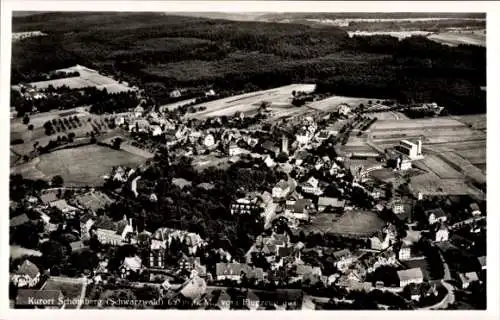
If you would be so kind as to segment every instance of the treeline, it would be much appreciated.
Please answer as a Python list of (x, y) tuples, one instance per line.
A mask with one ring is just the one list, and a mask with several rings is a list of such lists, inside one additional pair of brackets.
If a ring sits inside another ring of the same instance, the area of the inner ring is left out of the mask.
[[(169, 92), (177, 87), (194, 90), (211, 86), (218, 92), (248, 89), (265, 89), (297, 82), (318, 82), (318, 91), (351, 96), (369, 96), (419, 102), (436, 101), (454, 113), (471, 113), (485, 111), (485, 94), (478, 88), (486, 83), (486, 48), (471, 46), (446, 47), (423, 37), (411, 37), (400, 41), (390, 36), (350, 37), (342, 29), (331, 27), (313, 27), (297, 24), (229, 21), (155, 14), (109, 13), (101, 14), (102, 20), (87, 14), (65, 13), (27, 17), (13, 22), (16, 27), (42, 31), (52, 36), (28, 39), (20, 44), (13, 44), (13, 82), (27, 78), (38, 71), (44, 72), (77, 63), (103, 70), (142, 88), (160, 103), (169, 101)], [(43, 66), (40, 66), (39, 52), (45, 52)]]

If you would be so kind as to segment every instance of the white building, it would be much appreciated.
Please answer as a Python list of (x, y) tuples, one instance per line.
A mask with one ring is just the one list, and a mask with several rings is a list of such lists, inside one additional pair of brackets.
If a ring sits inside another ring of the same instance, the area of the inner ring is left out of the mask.
[(435, 237), (435, 241), (438, 242), (448, 241), (449, 236), (449, 232), (447, 228), (443, 226), (441, 226), (439, 230), (436, 233)]
[(351, 109), (349, 105), (343, 104), (339, 106), (338, 113), (341, 115), (347, 116), (351, 111)]
[(423, 283), (423, 274), (421, 269), (419, 268), (414, 268), (410, 269), (397, 271), (398, 276), (400, 280), (400, 287), (404, 287), (411, 283), (417, 283), (415, 284)]
[(398, 254), (398, 258), (400, 261), (404, 261), (410, 259), (411, 257), (411, 248), (408, 246), (402, 246), (399, 251)]
[(420, 138), (416, 144), (407, 140), (402, 140), (400, 141), (399, 150), (401, 152), (412, 159), (418, 158), (422, 156), (422, 142)]
[(203, 139), (203, 145), (206, 147), (210, 147), (214, 145), (215, 143), (215, 139), (213, 135), (211, 134), (207, 134)]

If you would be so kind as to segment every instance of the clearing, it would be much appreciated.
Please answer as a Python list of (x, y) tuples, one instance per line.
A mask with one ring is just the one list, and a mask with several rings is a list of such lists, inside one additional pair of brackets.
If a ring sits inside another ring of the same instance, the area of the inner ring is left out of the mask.
[(129, 153), (123, 150), (116, 150), (106, 147), (95, 145), (87, 145), (77, 148), (63, 149), (44, 154), (28, 163), (16, 167), (12, 169), (13, 173), (21, 173), (25, 178), (38, 179), (50, 179), (56, 175), (62, 175), (66, 186), (89, 186), (100, 185), (104, 182), (103, 176), (110, 174), (112, 168), (119, 165), (134, 167), (143, 162), (146, 158)]
[(273, 110), (273, 105), (275, 104), (279, 107), (290, 107), (293, 98), (292, 93), (294, 91), (299, 91), (310, 92), (315, 90), (315, 84), (293, 84), (291, 85), (285, 86), (272, 89), (248, 93), (236, 96), (234, 96), (195, 105), (195, 107), (205, 106), (206, 110), (186, 115), (187, 118), (196, 118), (200, 119), (218, 116), (231, 116), (238, 112), (250, 112), (259, 108), (262, 102), (266, 101), (271, 103), (271, 110)]
[(428, 36), (428, 39), (450, 46), (456, 46), (460, 44), (466, 44), (486, 47), (486, 30), (484, 29), (482, 30), (465, 30), (449, 31), (438, 33), (433, 34)]

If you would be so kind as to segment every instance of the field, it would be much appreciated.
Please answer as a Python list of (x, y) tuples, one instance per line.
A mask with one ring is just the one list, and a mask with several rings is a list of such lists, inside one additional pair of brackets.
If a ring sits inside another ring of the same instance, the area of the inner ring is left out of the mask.
[(361, 104), (368, 105), (369, 100), (370, 101), (374, 102), (381, 99), (369, 98), (348, 97), (344, 96), (333, 96), (328, 98), (310, 103), (308, 106), (313, 109), (329, 112), (336, 112), (340, 104), (348, 104), (352, 108), (356, 108)]
[(10, 248), (10, 256), (12, 259), (16, 259), (25, 256), (41, 256), (42, 254), (40, 251), (29, 249), (16, 245), (11, 245)]
[(481, 46), (486, 47), (486, 30), (476, 30), (472, 31), (464, 30), (460, 30), (458, 31), (450, 31), (442, 32), (430, 35), (428, 38), (434, 41), (447, 45), (452, 46), (456, 46), (460, 44), (467, 44)]
[(133, 90), (130, 87), (111, 78), (101, 75), (97, 71), (78, 65), (73, 67), (56, 70), (56, 72), (72, 72), (76, 71), (80, 73), (80, 76), (74, 77), (35, 82), (29, 84), (40, 89), (46, 89), (51, 85), (55, 88), (65, 85), (72, 89), (76, 89), (88, 87), (95, 87), (99, 89), (106, 89), (110, 93), (115, 93)]
[(408, 119), (407, 116), (402, 113), (393, 111), (388, 111), (386, 112), (376, 112), (364, 113), (363, 116), (367, 116), (371, 118), (375, 118), (379, 119), (376, 121), (387, 120), (404, 120)]
[[(34, 142), (38, 142), (41, 147), (47, 145), (50, 140), (57, 139), (58, 136), (65, 136), (72, 132), (75, 134), (75, 141), (86, 136), (86, 134), (94, 130), (99, 124), (102, 128), (98, 131), (105, 132), (110, 131), (104, 121), (102, 116), (90, 114), (83, 108), (69, 109), (71, 110), (61, 111), (57, 110), (43, 113), (35, 114), (30, 117), (30, 123), (35, 127), (31, 131), (27, 129), (27, 125), (22, 124), (22, 119), (17, 118), (12, 120), (10, 124), (11, 140), (16, 139), (24, 139), (24, 144), (11, 145), (11, 149), (15, 154), (20, 155), (29, 154), (33, 149)], [(43, 127), (44, 122), (67, 118), (77, 116), (80, 120), (81, 125), (76, 125), (66, 126), (66, 131), (56, 132), (48, 137)]]
[[(64, 279), (56, 278), (49, 278), (43, 286), (43, 290), (61, 290), (65, 300), (66, 299), (80, 299), (82, 292), (83, 288), (83, 284), (75, 281), (65, 281)], [(74, 303), (69, 303), (64, 307), (67, 309), (75, 309), (78, 305)]]
[(268, 90), (259, 91), (230, 97), (196, 105), (195, 107), (205, 106), (206, 110), (186, 115), (187, 118), (205, 118), (219, 116), (231, 116), (238, 112), (248, 113), (257, 110), (264, 101), (270, 102), (272, 111), (283, 109), (282, 108), (296, 110), (298, 109), (291, 106), (292, 98), (292, 91), (313, 91), (315, 86), (314, 84), (294, 84), (286, 86), (280, 87)]
[(384, 35), (388, 35), (394, 37), (395, 37), (401, 40), (402, 39), (413, 36), (426, 36), (430, 34), (430, 32), (418, 30), (409, 30), (407, 31), (372, 31), (374, 32), (366, 31), (352, 31), (348, 32), (349, 36), (363, 36)]
[(384, 223), (375, 213), (366, 211), (367, 212), (355, 211), (347, 211), (340, 217), (333, 214), (320, 214), (313, 217), (311, 224), (304, 227), (304, 232), (308, 233), (317, 232), (344, 235), (365, 236), (369, 236), (378, 231), (383, 227)]
[(459, 116), (455, 117), (455, 119), (469, 126), (473, 129), (478, 130), (486, 130), (487, 126), (487, 115), (485, 114), (480, 114), (476, 115), (471, 115)]
[(44, 154), (28, 163), (12, 168), (10, 172), (17, 173), (21, 173), (25, 178), (40, 179), (49, 179), (55, 175), (61, 175), (68, 186), (75, 186), (100, 185), (103, 183), (103, 176), (110, 174), (112, 167), (120, 165), (125, 166), (135, 166), (143, 162), (146, 158), (134, 155), (122, 150), (115, 150), (110, 148), (94, 145), (89, 145), (77, 148), (57, 150), (48, 154)]
[(165, 112), (165, 110), (172, 111), (180, 107), (180, 106), (192, 103), (196, 101), (196, 99), (187, 99), (189, 100), (184, 100), (177, 102), (160, 106), (159, 109), (160, 112)]

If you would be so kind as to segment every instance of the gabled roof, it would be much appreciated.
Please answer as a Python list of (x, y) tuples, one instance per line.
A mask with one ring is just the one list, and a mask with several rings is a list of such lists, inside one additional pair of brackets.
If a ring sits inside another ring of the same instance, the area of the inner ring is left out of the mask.
[(480, 256), (482, 257), (478, 257), (478, 262), (480, 263), (481, 267), (486, 267), (487, 259), (486, 261), (486, 256)]
[(304, 198), (296, 200), (294, 207), (294, 212), (297, 213), (303, 213), (306, 207), (312, 204), (312, 200), (311, 199), (307, 199)]
[(473, 211), (478, 211), (480, 210), (478, 204), (476, 203), (471, 203), (470, 205), (470, 209)]
[(122, 265), (127, 267), (132, 270), (136, 270), (140, 269), (142, 265), (142, 260), (137, 256), (133, 256), (135, 257), (126, 257)]
[(345, 205), (345, 201), (343, 200), (338, 200), (338, 198), (324, 197), (319, 197), (318, 200), (318, 206), (323, 206), (327, 207), (330, 206), (336, 208), (343, 208)]
[(60, 300), (64, 296), (60, 290), (39, 290), (23, 289), (19, 289), (16, 299), (16, 305), (21, 306), (29, 306), (27, 305), (33, 306), (34, 301), (36, 305), (38, 301), (43, 301), (43, 306), (61, 306)]
[(236, 263), (217, 263), (216, 266), (216, 273), (218, 276), (227, 275), (225, 276), (234, 275), (241, 275), (242, 272), (247, 273), (251, 272), (251, 267), (246, 264)]
[(83, 241), (79, 240), (81, 241), (75, 241), (70, 243), (70, 248), (71, 246), (72, 251), (80, 250), (86, 248), (86, 247), (83, 242)]
[(348, 257), (352, 255), (350, 250), (348, 249), (344, 249), (337, 251), (332, 254), (336, 259), (341, 259), (343, 257)]
[(411, 268), (413, 269), (409, 269), (397, 271), (398, 276), (400, 280), (401, 281), (417, 279), (423, 278), (423, 274), (421, 268)]
[(14, 273), (14, 274), (21, 275), (27, 275), (32, 278), (36, 277), (40, 272), (39, 268), (34, 264), (28, 260), (25, 260), (18, 268)]
[(47, 204), (52, 202), (58, 200), (57, 196), (55, 192), (48, 192), (41, 195), (40, 198), (44, 204)]

